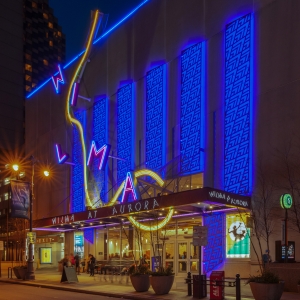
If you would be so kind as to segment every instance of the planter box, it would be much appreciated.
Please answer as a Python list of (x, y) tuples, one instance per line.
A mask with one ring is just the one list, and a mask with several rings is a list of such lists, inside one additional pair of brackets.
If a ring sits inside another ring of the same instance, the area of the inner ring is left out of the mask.
[(18, 267), (13, 267), (13, 271), (17, 279), (22, 279), (19, 273), (20, 268)]
[(284, 282), (281, 282), (277, 284), (269, 284), (261, 283), (249, 282), (253, 296), (255, 300), (269, 299), (276, 300), (280, 300), (284, 289)]
[(132, 284), (134, 288), (137, 292), (145, 292), (149, 290), (150, 286), (150, 284), (149, 275), (145, 274), (141, 275), (131, 275), (130, 278)]
[(174, 275), (170, 275), (172, 276), (151, 276), (150, 278), (150, 282), (152, 287), (154, 291), (157, 295), (161, 295), (168, 294), (172, 287), (174, 280)]

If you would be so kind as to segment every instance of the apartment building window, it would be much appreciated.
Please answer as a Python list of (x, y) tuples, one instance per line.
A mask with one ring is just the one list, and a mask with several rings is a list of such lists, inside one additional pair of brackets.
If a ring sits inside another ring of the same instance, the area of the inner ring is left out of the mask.
[(25, 56), (26, 60), (31, 60), (31, 55), (27, 53), (25, 53)]
[(31, 87), (27, 85), (26, 84), (25, 89), (27, 92), (31, 91)]
[(37, 3), (36, 2), (32, 2), (32, 8), (37, 8)]
[(27, 81), (31, 81), (32, 80), (31, 76), (26, 74), (25, 77), (26, 82)]
[(48, 25), (48, 27), (53, 29), (53, 23), (49, 22)]
[(43, 17), (46, 19), (48, 19), (48, 14), (44, 13), (43, 12)]
[(29, 64), (25, 64), (25, 70), (28, 71), (32, 72), (32, 66)]
[(52, 48), (53, 44), (53, 41), (50, 40), (49, 42), (49, 46), (51, 46)]
[(45, 65), (48, 66), (48, 62), (45, 58), (43, 61), (44, 66)]

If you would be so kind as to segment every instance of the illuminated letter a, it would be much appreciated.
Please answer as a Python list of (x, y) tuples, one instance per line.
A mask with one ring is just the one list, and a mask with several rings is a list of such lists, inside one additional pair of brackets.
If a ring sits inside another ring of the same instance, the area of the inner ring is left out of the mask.
[(128, 172), (126, 176), (122, 198), (121, 203), (126, 202), (128, 201), (128, 197), (131, 193), (133, 200), (137, 200), (141, 199), (140, 195), (137, 181), (134, 175), (130, 172)]

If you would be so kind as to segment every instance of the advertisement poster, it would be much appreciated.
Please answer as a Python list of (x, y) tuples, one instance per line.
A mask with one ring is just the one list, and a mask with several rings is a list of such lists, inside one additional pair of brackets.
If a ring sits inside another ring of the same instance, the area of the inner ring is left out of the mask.
[(84, 241), (83, 232), (75, 232), (74, 235), (74, 253), (77, 254), (77, 252), (82, 259), (84, 256)]
[(21, 181), (13, 180), (11, 180), (11, 201), (10, 205), (11, 213), (11, 217), (16, 218), (22, 218), (29, 219), (29, 215), (30, 195), (30, 183)]
[(52, 248), (40, 248), (40, 263), (43, 264), (48, 264), (52, 263), (52, 258), (51, 260), (52, 252)]
[(246, 220), (246, 215), (227, 215), (226, 220), (226, 258), (250, 258), (250, 240), (249, 235), (251, 230), (245, 226), (244, 220)]
[(152, 262), (151, 260), (152, 264), (152, 270), (153, 272), (158, 271), (160, 266), (161, 266), (161, 256), (154, 256), (151, 258)]

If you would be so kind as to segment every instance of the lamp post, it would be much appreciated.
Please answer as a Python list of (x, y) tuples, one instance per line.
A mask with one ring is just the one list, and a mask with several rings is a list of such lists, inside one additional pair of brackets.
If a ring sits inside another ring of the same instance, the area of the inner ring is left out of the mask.
[[(27, 278), (31, 280), (35, 280), (34, 267), (33, 268), (34, 254), (34, 244), (35, 240), (33, 234), (32, 235), (33, 221), (33, 202), (35, 201), (34, 188), (35, 165), (35, 164), (39, 162), (32, 154), (29, 159), (30, 159), (32, 168), (31, 181), (30, 202), (30, 206), (29, 204), (30, 209), (29, 222), (30, 226), (29, 227), (29, 249), (27, 267), (28, 265), (27, 272)], [(49, 170), (44, 170), (43, 173), (45, 177), (48, 177), (50, 174)]]
[(27, 267), (28, 267), (27, 271), (27, 275), (28, 279), (33, 280), (35, 280), (34, 267), (33, 268), (34, 254), (34, 244), (32, 240), (32, 227), (33, 211), (34, 191), (34, 171), (35, 163), (38, 161), (33, 157), (35, 156), (30, 156), (30, 159), (32, 167), (31, 185), (30, 198), (30, 203), (29, 208), (30, 206), (29, 225), (30, 223), (29, 230), (30, 234), (29, 245), (29, 249)]

